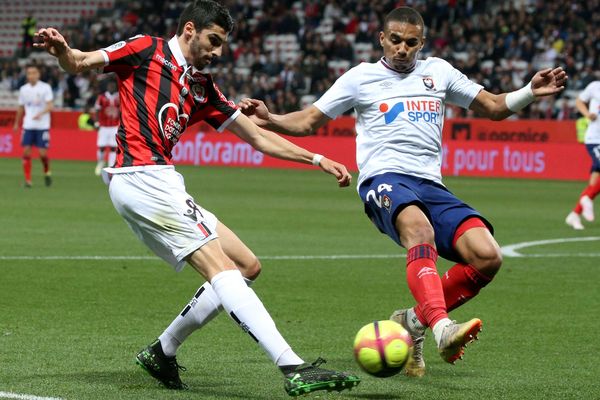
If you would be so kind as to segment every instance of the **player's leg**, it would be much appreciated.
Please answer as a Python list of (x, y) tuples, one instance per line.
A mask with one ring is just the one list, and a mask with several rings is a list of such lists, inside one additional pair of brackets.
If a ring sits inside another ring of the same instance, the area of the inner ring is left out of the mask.
[[(443, 284), (437, 273), (436, 263), (438, 252), (446, 258), (454, 229), (464, 218), (464, 215), (476, 212), (459, 200), (443, 186), (430, 181), (417, 181), (412, 183), (410, 179), (402, 178), (402, 185), (411, 187), (417, 198), (419, 207), (408, 206), (419, 211), (426, 210), (427, 214), (415, 212), (407, 216), (405, 225), (397, 219), (397, 229), (400, 234), (401, 243), (408, 249), (407, 262), (407, 275), (410, 289), (418, 303), (415, 307), (396, 311), (390, 318), (400, 323), (416, 338), (414, 367), (412, 371), (407, 370), (407, 375), (422, 376), (426, 370), (422, 356), (422, 337), (427, 326), (431, 327), (441, 355), (446, 361), (452, 363), (462, 356), (464, 345), (474, 339), (481, 327), (481, 321), (475, 318), (463, 324), (458, 324), (448, 319)], [(435, 239), (435, 254), (422, 246), (431, 246)], [(411, 234), (411, 230), (417, 232), (412, 234), (416, 240), (410, 240), (406, 237)], [(403, 217), (403, 213), (399, 213), (398, 218)]]
[(592, 165), (590, 178), (588, 184), (584, 189), (580, 195), (576, 205), (573, 209), (567, 216), (565, 222), (570, 226), (577, 230), (585, 229), (580, 218), (582, 216), (588, 221), (594, 221), (595, 217), (594, 214), (593, 201), (600, 191), (600, 145), (591, 145), (587, 144), (586, 148), (592, 160)]
[[(360, 380), (355, 376), (319, 368), (318, 363), (306, 364), (294, 353), (278, 331), (272, 319), (254, 292), (247, 285), (232, 259), (227, 256), (218, 239), (216, 217), (195, 204), (186, 192), (181, 176), (173, 170), (164, 169), (159, 171), (148, 171), (138, 174), (115, 174), (109, 187), (111, 199), (115, 207), (138, 237), (159, 256), (179, 270), (188, 262), (209, 281), (219, 301), (230, 317), (255, 339), (286, 375), (286, 390), (293, 395), (319, 390), (340, 390), (356, 386)], [(155, 343), (138, 354), (137, 360), (151, 375), (171, 388), (183, 388), (179, 375), (176, 357), (167, 357), (159, 344)]]
[(106, 148), (105, 129), (104, 127), (99, 127), (97, 134), (97, 163), (94, 172), (96, 176), (100, 175), (105, 165), (105, 160), (104, 162), (106, 156), (105, 151)]
[[(190, 301), (159, 337), (164, 354), (170, 357), (174, 356), (181, 345), (193, 332), (201, 328), (213, 319), (222, 309), (221, 303), (209, 282), (205, 282), (196, 292)], [(233, 264), (239, 269), (249, 287), (259, 274), (261, 269), (260, 262), (251, 250), (226, 226), (222, 222), (217, 222), (217, 231), (223, 250), (227, 258), (227, 264)]]
[(108, 156), (107, 160), (108, 166), (112, 167), (115, 163), (117, 153), (117, 148), (116, 146), (112, 146), (107, 148), (108, 154)]
[[(580, 198), (578, 204), (581, 208), (581, 214), (586, 220), (591, 222), (595, 220), (594, 212), (593, 201), (600, 191), (600, 172), (594, 170), (591, 174), (588, 186)], [(600, 152), (600, 145), (597, 146)], [(597, 169), (600, 170), (600, 165)]]
[(51, 186), (52, 182), (50, 166), (50, 163), (47, 150), (49, 148), (50, 134), (48, 130), (43, 130), (41, 131), (37, 131), (36, 136), (36, 144), (35, 144), (38, 148), (40, 160), (42, 164), (44, 176), (44, 181), (46, 186)]
[[(441, 356), (446, 362), (453, 363), (462, 357), (464, 346), (474, 339), (481, 328), (481, 321), (475, 318), (465, 323), (458, 324), (448, 318), (442, 282), (438, 274), (436, 264), (438, 255), (434, 245), (434, 229), (425, 215), (418, 206), (409, 206), (399, 213), (396, 222), (401, 242), (408, 250), (407, 257), (407, 278), (410, 290), (417, 302), (416, 315), (422, 325), (431, 327)], [(415, 371), (414, 375), (419, 376), (419, 372)]]
[(323, 369), (319, 367), (321, 363), (320, 359), (311, 364), (305, 363), (291, 348), (280, 333), (271, 317), (261, 301), (252, 289), (246, 285), (240, 272), (225, 254), (218, 240), (213, 240), (196, 251), (188, 258), (188, 262), (203, 276), (210, 282), (224, 309), (233, 320), (256, 342), (260, 345), (270, 358), (279, 368), (285, 376), (285, 389), (289, 395), (297, 395), (318, 390), (335, 390), (339, 391), (356, 386), (360, 381), (358, 377), (345, 373)]
[(34, 133), (29, 130), (23, 130), (22, 134), (21, 145), (23, 149), (22, 164), (25, 182), (24, 186), (29, 189), (32, 185), (31, 178), (31, 156), (32, 146), (35, 141)]
[(104, 154), (105, 148), (103, 147), (97, 147), (97, 163), (94, 172), (97, 177), (101, 174), (102, 168), (104, 168), (104, 160), (105, 156)]
[(25, 181), (24, 186), (29, 189), (32, 185), (31, 172), (32, 165), (31, 167), (31, 155), (32, 147), (29, 145), (23, 147), (22, 165), (23, 169), (24, 177)]
[(50, 164), (46, 148), (40, 148), (42, 147), (38, 148), (38, 149), (43, 168), (44, 177), (44, 181), (46, 186), (51, 186), (52, 182), (52, 178), (50, 168)]
[(475, 297), (494, 277), (501, 267), (502, 259), (500, 248), (487, 227), (479, 218), (470, 218), (460, 225), (455, 236), (455, 249), (464, 261), (453, 266), (442, 276), (446, 305), (449, 312)]

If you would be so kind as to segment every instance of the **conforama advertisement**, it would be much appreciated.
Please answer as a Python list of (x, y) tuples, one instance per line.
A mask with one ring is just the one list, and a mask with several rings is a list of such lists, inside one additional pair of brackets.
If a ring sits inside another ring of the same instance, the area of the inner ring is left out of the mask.
[[(591, 163), (584, 146), (576, 142), (574, 121), (508, 121), (496, 122), (474, 119), (470, 120), (446, 120), (444, 128), (442, 171), (444, 176), (482, 176), (548, 179), (585, 180), (588, 176)], [(310, 165), (300, 164), (272, 158), (261, 153), (229, 132), (218, 133), (205, 123), (189, 127), (172, 153), (174, 164), (247, 167), (292, 168), (316, 168)], [(354, 119), (350, 117), (340, 117), (319, 130), (315, 136), (288, 139), (314, 152), (320, 153), (345, 164), (351, 171), (356, 171), (354, 129)], [(69, 112), (55, 112), (52, 118), (50, 156), (57, 159), (95, 161), (96, 132), (74, 130), (77, 113)], [(12, 131), (13, 112), (0, 112), (0, 157), (21, 157), (20, 134)]]

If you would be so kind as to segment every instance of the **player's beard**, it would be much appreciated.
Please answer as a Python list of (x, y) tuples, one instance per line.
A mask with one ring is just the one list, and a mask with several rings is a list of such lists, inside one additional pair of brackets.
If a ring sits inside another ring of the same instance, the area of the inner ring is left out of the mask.
[(190, 54), (191, 52), (194, 67), (198, 69), (198, 70), (202, 70), (210, 62), (205, 58), (208, 56), (202, 53), (205, 53), (199, 40), (197, 36), (194, 36), (190, 43)]

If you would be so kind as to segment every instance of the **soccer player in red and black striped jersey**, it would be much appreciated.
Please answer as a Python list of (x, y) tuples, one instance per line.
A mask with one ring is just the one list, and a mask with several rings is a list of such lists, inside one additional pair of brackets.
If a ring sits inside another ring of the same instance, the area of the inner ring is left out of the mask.
[(62, 68), (70, 74), (100, 68), (117, 74), (121, 108), (121, 119), (117, 136), (118, 152), (115, 167), (105, 169), (113, 175), (108, 189), (114, 206), (141, 241), (179, 271), (187, 262), (207, 280), (198, 290), (189, 304), (157, 340), (137, 355), (137, 362), (154, 377), (170, 388), (180, 389), (185, 387), (179, 376), (175, 351), (190, 334), (208, 322), (222, 309), (259, 344), (284, 374), (287, 394), (294, 395), (320, 390), (340, 390), (356, 386), (360, 380), (354, 375), (320, 368), (321, 358), (310, 365), (297, 356), (278, 331), (270, 315), (249, 285), (260, 273), (260, 264), (257, 258), (237, 236), (211, 213), (197, 204), (185, 189), (182, 176), (175, 171), (171, 161), (171, 151), (188, 124), (204, 120), (220, 131), (226, 128), (260, 151), (275, 157), (314, 165), (335, 176), (340, 186), (349, 186), (351, 177), (343, 165), (294, 145), (276, 134), (258, 127), (221, 93), (209, 74), (200, 71), (219, 55), (234, 25), (229, 13), (222, 5), (210, 0), (197, 0), (187, 5), (180, 18), (176, 36), (169, 40), (141, 35), (97, 51), (85, 52), (70, 48), (61, 34), (53, 27), (38, 31), (36, 47), (44, 49), (57, 58)]

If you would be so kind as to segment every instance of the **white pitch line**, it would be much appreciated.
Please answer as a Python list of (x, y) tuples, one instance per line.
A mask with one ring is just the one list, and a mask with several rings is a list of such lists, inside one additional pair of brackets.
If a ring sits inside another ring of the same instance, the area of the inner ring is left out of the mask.
[(41, 397), (32, 395), (7, 392), (0, 391), (0, 398), (12, 399), (23, 400), (61, 400), (63, 399), (52, 397)]
[[(501, 247), (502, 254), (506, 257), (533, 258), (579, 257), (583, 258), (590, 257), (600, 257), (600, 253), (545, 253), (523, 254), (518, 252), (517, 250), (528, 247), (548, 244), (559, 243), (600, 240), (600, 237), (583, 237), (579, 238), (569, 238), (553, 239), (518, 243)], [(396, 254), (366, 254), (312, 255), (275, 255), (259, 256), (258, 258), (262, 260), (341, 260), (364, 259), (386, 259), (405, 258), (407, 253), (400, 253)], [(10, 261), (13, 260), (38, 260), (42, 261), (55, 260), (72, 260), (77, 261), (98, 260), (102, 261), (129, 260), (159, 260), (159, 258), (154, 256), (107, 256), (93, 255), (71, 256), (66, 255), (48, 256), (0, 256), (0, 260)]]
[(502, 255), (510, 257), (542, 257), (546, 256), (551, 257), (576, 256), (583, 257), (581, 256), (596, 257), (598, 253), (586, 253), (564, 254), (555, 253), (541, 254), (523, 254), (518, 252), (517, 250), (528, 247), (558, 243), (560, 243), (590, 241), (600, 240), (600, 237), (582, 237), (578, 238), (562, 238), (518, 243), (501, 247)]

